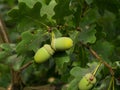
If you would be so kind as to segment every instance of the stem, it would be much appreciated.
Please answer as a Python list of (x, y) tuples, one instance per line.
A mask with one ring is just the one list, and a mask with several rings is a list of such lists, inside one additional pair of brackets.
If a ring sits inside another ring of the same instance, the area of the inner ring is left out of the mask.
[(6, 27), (0, 15), (0, 35), (3, 41), (3, 42), (7, 43), (11, 42), (10, 41), (8, 37), (8, 35), (6, 31)]
[(31, 61), (27, 63), (20, 68), (20, 72), (21, 71), (28, 67), (32, 64), (33, 64), (33, 61)]
[[(24, 85), (22, 81), (21, 74), (21, 72), (17, 71), (16, 72), (13, 68), (12, 69), (13, 65), (8, 66), (10, 67), (11, 75), (11, 84), (9, 90), (23, 90)], [(0, 18), (0, 35), (4, 43), (10, 43), (10, 39), (8, 37), (8, 33), (7, 35), (6, 28), (4, 22), (3, 23), (1, 16)]]
[[(110, 83), (108, 89), (109, 90), (111, 90), (112, 84), (114, 84), (114, 77), (113, 75), (110, 81)], [(112, 89), (114, 90), (114, 88)]]
[(113, 78), (113, 90), (115, 90), (114, 83), (114, 75)]
[(100, 62), (95, 69), (93, 73), (94, 77), (95, 76), (98, 70), (102, 63), (103, 62)]
[(101, 62), (108, 68), (109, 68), (111, 75), (114, 76), (114, 70), (113, 72), (112, 68), (107, 62), (103, 61), (101, 57), (91, 48), (89, 48), (89, 51)]
[(110, 71), (111, 75), (114, 76), (114, 72), (111, 66), (100, 57), (91, 47), (87, 45), (82, 43), (83, 42), (79, 42), (84, 46), (91, 52), (93, 56), (95, 56), (97, 59), (98, 60), (104, 64)]
[(11, 86), (10, 90), (23, 90), (24, 84), (21, 77), (21, 72), (20, 71), (16, 71), (13, 69), (11, 69), (12, 79)]
[(113, 79), (114, 78), (111, 78), (110, 83), (108, 89), (109, 90), (110, 90), (112, 85)]
[(52, 42), (55, 38), (55, 35), (53, 31), (52, 30), (51, 35), (52, 40), (51, 40)]

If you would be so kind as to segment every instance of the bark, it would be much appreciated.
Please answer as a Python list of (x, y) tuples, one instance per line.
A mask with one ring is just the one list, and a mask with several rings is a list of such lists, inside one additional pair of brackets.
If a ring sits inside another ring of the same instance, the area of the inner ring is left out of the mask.
[(11, 89), (9, 90), (23, 90), (24, 86), (21, 76), (21, 72), (17, 71), (14, 71), (12, 68), (11, 72), (12, 76), (12, 83), (11, 81), (12, 85), (11, 83)]

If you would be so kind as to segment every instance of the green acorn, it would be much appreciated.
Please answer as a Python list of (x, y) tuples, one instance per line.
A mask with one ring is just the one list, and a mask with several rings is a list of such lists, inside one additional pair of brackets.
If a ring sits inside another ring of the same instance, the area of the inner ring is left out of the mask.
[(35, 54), (34, 59), (36, 63), (41, 63), (47, 60), (54, 54), (54, 50), (52, 49), (50, 45), (46, 44), (44, 46), (39, 49), (38, 50)]
[(59, 37), (61, 38), (56, 38), (52, 39), (51, 46), (54, 50), (59, 51), (63, 51), (69, 49), (73, 46), (73, 42), (71, 38), (67, 37)]
[(87, 90), (91, 89), (96, 82), (96, 79), (93, 74), (89, 73), (87, 73), (80, 81), (78, 85), (79, 89), (82, 90)]

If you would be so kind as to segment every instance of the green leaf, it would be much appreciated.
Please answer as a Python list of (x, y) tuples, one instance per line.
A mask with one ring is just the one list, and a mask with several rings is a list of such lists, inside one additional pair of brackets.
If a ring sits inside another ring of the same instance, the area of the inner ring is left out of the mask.
[(70, 82), (68, 87), (67, 90), (78, 90), (78, 84), (80, 80), (81, 79), (76, 79), (78, 78), (74, 79)]
[(0, 45), (0, 47), (4, 50), (0, 52), (0, 60), (6, 61), (5, 60), (8, 56), (12, 55), (12, 53), (16, 51), (16, 45), (14, 44), (13, 44), (4, 43)]
[(89, 5), (94, 2), (92, 1), (94, 0), (85, 0), (88, 5)]
[(71, 31), (70, 33), (69, 31), (70, 39), (71, 37), (75, 44), (76, 43), (78, 42), (78, 38), (79, 32), (78, 31)]
[(85, 74), (89, 73), (93, 73), (98, 64), (97, 62), (91, 62), (93, 63), (88, 63), (88, 67), (86, 68), (82, 68), (77, 66), (72, 68), (70, 72), (70, 73), (74, 78), (69, 84), (69, 86), (67, 90), (78, 90), (78, 86), (77, 86), (80, 80)]
[[(40, 14), (40, 10), (42, 6), (43, 5), (39, 2), (35, 3), (33, 7), (32, 8), (27, 6), (24, 2), (20, 2), (18, 8), (14, 8), (10, 11), (9, 12), (8, 14), (10, 17), (11, 22), (16, 22), (14, 23), (18, 25), (16, 26), (18, 31), (20, 32), (33, 29), (34, 28), (39, 28), (41, 26), (47, 27), (45, 23), (46, 23), (47, 19), (46, 20), (46, 16), (41, 16)], [(31, 0), (34, 1), (36, 0)]]
[[(116, 36), (115, 32), (116, 34), (118, 30), (116, 30), (116, 28), (115, 23), (114, 23), (116, 18), (115, 14), (112, 13), (108, 11), (105, 11), (103, 16), (100, 17), (98, 21), (98, 23), (102, 26), (103, 30), (103, 32), (105, 32), (107, 37), (106, 38), (106, 39), (111, 40), (116, 37)], [(109, 33), (108, 34), (108, 32), (109, 32)], [(119, 33), (119, 32), (118, 31), (118, 33)]]
[[(86, 74), (87, 73), (92, 73), (97, 66), (99, 64), (96, 62), (91, 62), (93, 63), (88, 63), (87, 67), (88, 65), (88, 68), (82, 68), (77, 66), (71, 69), (70, 74), (76, 78), (80, 78)], [(82, 72), (82, 73), (81, 74), (81, 72)]]
[[(96, 52), (97, 50), (97, 53), (101, 56), (102, 56), (106, 61), (111, 54), (112, 56), (112, 54), (114, 50), (114, 45), (111, 43), (107, 41), (102, 40), (98, 40), (100, 41), (97, 41), (95, 45), (93, 47)], [(101, 44), (101, 42), (102, 42), (102, 43)]]
[[(9, 66), (2, 63), (0, 63), (0, 86), (3, 87), (7, 87), (8, 86), (11, 79), (10, 71), (10, 67)], [(1, 90), (5, 90), (1, 88), (0, 88)], [(7, 78), (6, 79), (6, 77), (7, 77)]]
[[(86, 74), (88, 72), (87, 69), (79, 67), (75, 67), (71, 69), (70, 74), (76, 78), (80, 78)], [(82, 73), (81, 74), (81, 72), (82, 72)]]
[[(9, 67), (7, 65), (4, 65), (4, 64), (0, 63), (0, 75), (2, 71), (2, 73), (5, 73), (9, 71)], [(0, 76), (1, 76), (1, 75)]]
[(0, 45), (1, 48), (5, 51), (11, 52), (11, 51), (15, 50), (15, 44), (12, 44), (4, 43)]
[(16, 46), (17, 45), (13, 44), (4, 43), (0, 45), (0, 46), (3, 50), (4, 51), (0, 51), (0, 60), (5, 63), (8, 61), (6, 59), (14, 53), (16, 52)]
[(62, 37), (62, 35), (60, 31), (61, 30), (55, 29), (52, 30), (55, 36), (55, 38), (57, 38)]
[(108, 89), (109, 84), (111, 79), (111, 76), (107, 76), (106, 78), (102, 80), (99, 84), (99, 86), (97, 86), (94, 88), (92, 89), (95, 90), (104, 90)]
[(57, 55), (54, 56), (54, 59), (56, 63), (56, 69), (60, 74), (66, 70), (64, 69), (66, 64), (70, 61), (70, 57), (64, 52), (59, 52), (55, 54)]
[(76, 27), (79, 26), (81, 18), (82, 12), (82, 7), (84, 3), (84, 1), (82, 0), (71, 0), (70, 6), (70, 10), (73, 12), (73, 16), (75, 16), (71, 18), (74, 20), (70, 20), (70, 18), (68, 22), (73, 21), (74, 23), (71, 23), (74, 25), (75, 24)]
[[(51, 22), (53, 20), (52, 17), (55, 13), (54, 10), (54, 6), (55, 8), (56, 4), (55, 0), (50, 0), (52, 1), (49, 0), (49, 1), (49, 4), (47, 5), (44, 3), (42, 3), (42, 6), (40, 14), (41, 12), (41, 16), (46, 15), (47, 15), (47, 17)], [(48, 1), (48, 0), (45, 0), (47, 1)], [(47, 2), (46, 1), (46, 3), (47, 3)]]
[(9, 53), (5, 51), (1, 51), (0, 54), (0, 60), (2, 60), (2, 61), (7, 57), (9, 56)]
[(49, 33), (44, 33), (41, 29), (40, 31), (38, 30), (39, 31), (35, 34), (33, 34), (29, 31), (23, 32), (21, 36), (22, 37), (22, 41), (18, 44), (16, 48), (17, 52), (23, 54), (28, 52), (26, 51), (32, 51), (36, 52), (39, 47), (40, 49), (40, 46), (42, 42), (47, 40), (48, 38), (49, 40)]
[(103, 11), (108, 10), (114, 13), (118, 13), (119, 11), (120, 5), (120, 1), (118, 0), (94, 0), (95, 5), (96, 4), (100, 11)]
[(29, 8), (33, 8), (35, 4), (39, 2), (40, 4), (41, 2), (42, 8), (41, 6), (41, 11), (38, 13), (41, 13), (41, 16), (44, 16), (46, 14), (50, 20), (51, 20), (51, 19), (54, 14), (54, 10), (53, 10), (56, 4), (55, 0), (30, 0), (32, 1), (28, 0), (19, 0), (19, 3), (23, 3), (24, 2)]
[(71, 49), (67, 50), (67, 53), (69, 53), (73, 55), (73, 52), (75, 48), (76, 43), (78, 42), (78, 38), (79, 32), (77, 31), (71, 31), (73, 32), (69, 32), (69, 34), (70, 38), (74, 41), (73, 46)]
[(38, 2), (44, 1), (42, 0), (18, 0), (19, 3), (25, 3), (29, 8), (33, 8), (34, 5)]
[(87, 43), (91, 43), (91, 44), (95, 43), (96, 39), (95, 33), (96, 35), (96, 30), (94, 29), (90, 29), (92, 30), (85, 30), (81, 32), (79, 36), (79, 40), (86, 44)]
[(16, 71), (18, 71), (20, 68), (23, 62), (22, 58), (21, 60), (22, 57), (21, 56), (17, 56), (17, 54), (15, 54), (10, 56), (9, 56), (6, 61), (6, 62), (8, 65), (12, 65), (13, 69)]
[(68, 16), (72, 13), (71, 12), (69, 8), (70, 0), (58, 0), (57, 3), (57, 4), (54, 9), (55, 12), (55, 16), (54, 14), (53, 19), (55, 19), (58, 24), (64, 24), (64, 17)]
[[(114, 71), (115, 73), (115, 77), (119, 77), (120, 73), (119, 70), (120, 72), (120, 61), (115, 61), (113, 65), (115, 65), (112, 67), (116, 69)], [(119, 81), (118, 79), (117, 81)], [(119, 82), (118, 83), (119, 85)]]
[[(45, 0), (45, 3), (48, 5), (51, 1), (51, 0)], [(52, 0), (53, 1), (55, 0)]]
[(97, 8), (88, 8), (90, 9), (86, 10), (86, 13), (85, 11), (83, 18), (82, 16), (80, 23), (80, 25), (83, 29), (86, 25), (90, 25), (93, 24), (99, 19), (100, 15)]
[[(12, 18), (9, 19), (13, 22), (15, 22), (16, 25), (17, 23), (17, 30), (19, 30), (19, 32), (31, 29), (32, 28), (33, 30), (33, 26), (35, 28), (39, 28), (40, 26), (44, 26), (46, 29), (47, 27), (46, 23), (50, 23), (53, 21), (52, 17), (54, 14), (54, 10), (53, 10), (56, 4), (55, 0), (53, 0), (48, 4), (50, 5), (46, 5), (45, 0), (19, 0), (19, 4), (17, 8), (13, 8), (13, 9), (9, 11), (8, 15)], [(49, 22), (48, 21), (49, 18)]]
[(35, 40), (34, 35), (32, 35), (29, 31), (25, 31), (27, 32), (22, 33), (22, 41), (17, 45), (16, 49), (18, 53), (22, 53), (27, 51), (28, 49), (29, 51), (29, 47), (30, 41), (31, 43), (34, 38)]

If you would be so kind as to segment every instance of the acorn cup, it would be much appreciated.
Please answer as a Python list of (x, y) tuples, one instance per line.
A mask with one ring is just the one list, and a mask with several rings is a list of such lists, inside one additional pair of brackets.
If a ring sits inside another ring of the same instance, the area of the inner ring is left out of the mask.
[(46, 44), (44, 46), (39, 49), (38, 50), (35, 54), (34, 57), (34, 59), (36, 63), (40, 63), (44, 62), (50, 58), (55, 52), (51, 47), (50, 45)]
[(80, 81), (78, 85), (79, 89), (80, 90), (90, 90), (96, 82), (96, 79), (93, 74), (89, 73), (88, 73), (84, 76), (83, 77)]
[(67, 37), (59, 37), (61, 38), (56, 38), (52, 39), (51, 46), (55, 51), (63, 51), (69, 49), (73, 46), (73, 42), (71, 38)]

